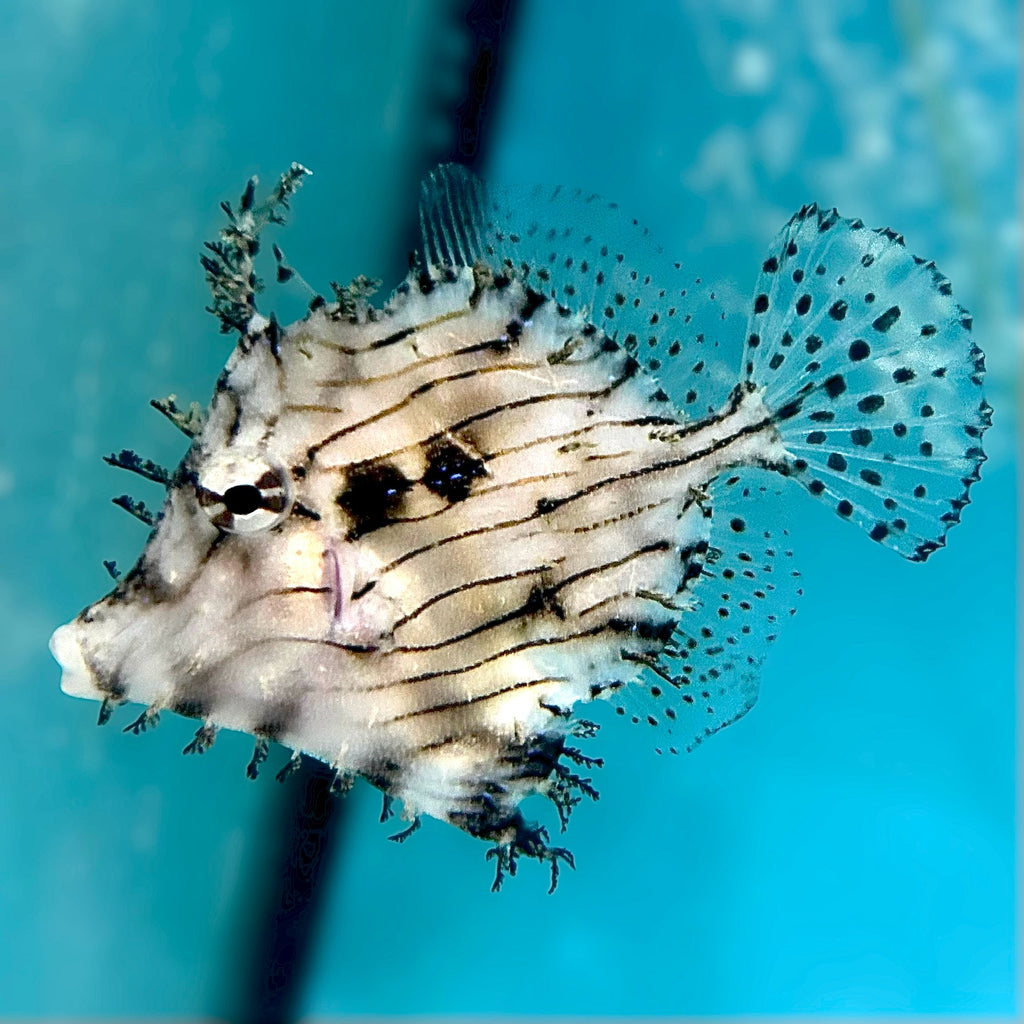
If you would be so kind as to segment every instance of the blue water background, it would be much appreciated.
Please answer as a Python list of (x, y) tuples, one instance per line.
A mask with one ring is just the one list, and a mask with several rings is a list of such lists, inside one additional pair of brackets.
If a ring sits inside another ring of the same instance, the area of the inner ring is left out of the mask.
[[(601, 803), (578, 809), (568, 838), (579, 866), (549, 898), (543, 870), (530, 863), (495, 897), (481, 845), (433, 821), (402, 848), (386, 842), (375, 791), (356, 786), (341, 851), (321, 896), (327, 903), (305, 1001), (310, 1013), (660, 1014), (866, 1012), (1013, 1014), (1018, 1006), (1015, 859), (1016, 428), (1020, 318), (1016, 78), (1018, 11), (1012, 0), (857, 2), (533, 2), (522, 4), (502, 98), (489, 124), (488, 173), (499, 180), (580, 184), (617, 200), (725, 295), (748, 295), (765, 246), (795, 207), (814, 199), (900, 232), (948, 273), (989, 357), (988, 396), (997, 410), (983, 480), (947, 548), (924, 566), (904, 562), (793, 490), (790, 526), (807, 597), (768, 659), (756, 710), (688, 757), (656, 757), (651, 733), (603, 715)], [(204, 758), (179, 757), (194, 727), (171, 717), (143, 739), (94, 728), (95, 707), (61, 696), (47, 635), (106, 588), (102, 557), (131, 565), (146, 531), (109, 503), (110, 495), (145, 486), (102, 465), (99, 456), (127, 445), (173, 464), (184, 445), (146, 403), (170, 392), (205, 401), (230, 347), (208, 315), (197, 249), (219, 226), (217, 205), (256, 171), (268, 179), (297, 158), (315, 169), (284, 240), (289, 259), (318, 287), (365, 272), (397, 281), (420, 173), (446, 145), (467, 48), (449, 4), (396, 0), (375, 4), (47, 0), (6, 6), (0, 53), (8, 84), (0, 108), (2, 408), (0, 495), (3, 740), (0, 753), (0, 1015), (200, 1015), (221, 1010), (239, 971), (239, 924), (254, 885), (268, 885), (267, 835), (286, 792), (244, 779), (249, 739), (225, 734)], [(301, 297), (273, 300), (294, 315)]]

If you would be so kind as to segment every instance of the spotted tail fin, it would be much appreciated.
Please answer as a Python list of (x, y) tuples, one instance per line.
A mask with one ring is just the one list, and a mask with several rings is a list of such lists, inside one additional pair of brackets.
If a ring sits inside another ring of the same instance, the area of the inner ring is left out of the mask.
[(932, 264), (910, 254), (901, 237), (889, 230), (873, 230), (810, 205), (795, 215), (773, 243), (759, 276), (747, 331), (744, 374), (761, 389), (789, 455), (786, 468), (808, 491), (866, 530), (872, 538), (919, 562), (944, 545), (946, 532), (957, 523), (985, 458), (980, 442), (992, 416), (981, 389), (985, 357), (970, 338), (971, 318), (952, 298), (950, 283)]

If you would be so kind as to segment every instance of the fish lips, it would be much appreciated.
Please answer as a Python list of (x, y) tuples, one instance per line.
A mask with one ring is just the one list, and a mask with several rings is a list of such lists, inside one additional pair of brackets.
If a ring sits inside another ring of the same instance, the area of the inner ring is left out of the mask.
[(50, 651), (62, 669), (61, 688), (66, 695), (96, 700), (102, 700), (105, 694), (100, 687), (95, 673), (86, 660), (82, 648), (79, 623), (74, 620), (57, 629), (52, 635), (49, 642)]

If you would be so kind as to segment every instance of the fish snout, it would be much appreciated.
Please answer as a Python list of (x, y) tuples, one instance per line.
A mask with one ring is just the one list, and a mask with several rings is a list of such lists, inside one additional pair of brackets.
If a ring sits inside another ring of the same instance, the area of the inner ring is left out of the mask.
[(95, 673), (89, 666), (83, 654), (80, 633), (80, 626), (76, 620), (58, 628), (52, 635), (49, 642), (50, 651), (62, 669), (61, 688), (64, 693), (72, 696), (90, 699), (102, 699), (104, 695), (99, 688)]

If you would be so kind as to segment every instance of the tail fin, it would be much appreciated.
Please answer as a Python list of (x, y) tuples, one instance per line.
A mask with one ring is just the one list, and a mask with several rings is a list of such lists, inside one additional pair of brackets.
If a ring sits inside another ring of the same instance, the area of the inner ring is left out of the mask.
[(970, 339), (971, 317), (952, 300), (950, 284), (933, 265), (907, 252), (902, 237), (887, 229), (873, 230), (812, 205), (796, 214), (774, 242), (761, 270), (749, 323), (744, 366), (746, 378), (764, 389), (763, 397), (789, 453), (788, 470), (811, 493), (866, 530), (873, 539), (918, 562), (945, 544), (945, 534), (958, 521), (985, 458), (980, 441), (992, 418), (981, 391), (985, 357)]

